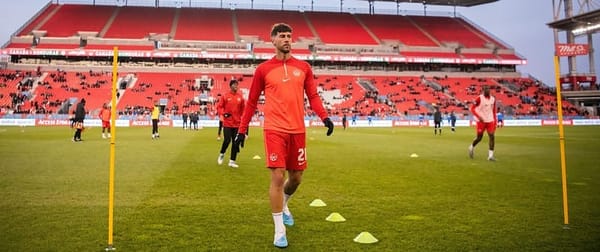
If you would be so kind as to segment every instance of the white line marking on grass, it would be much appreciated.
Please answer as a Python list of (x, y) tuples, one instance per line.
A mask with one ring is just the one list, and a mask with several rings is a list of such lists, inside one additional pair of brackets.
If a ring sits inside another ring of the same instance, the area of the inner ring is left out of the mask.
[(585, 186), (588, 184), (584, 182), (572, 182), (574, 183), (570, 183), (574, 185)]
[(401, 219), (408, 220), (421, 220), (425, 218), (423, 216), (413, 215), (408, 215), (400, 217)]

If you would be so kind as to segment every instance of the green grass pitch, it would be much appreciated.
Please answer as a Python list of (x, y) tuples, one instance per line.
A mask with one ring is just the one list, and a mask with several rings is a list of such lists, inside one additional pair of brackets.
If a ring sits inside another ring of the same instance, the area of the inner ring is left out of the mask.
[[(345, 131), (338, 127), (331, 138), (325, 136), (325, 128), (307, 128), (308, 167), (301, 186), (289, 204), (297, 223), (288, 229), (289, 251), (600, 251), (600, 127), (565, 127), (569, 209), (569, 229), (564, 229), (558, 127), (510, 127), (497, 130), (496, 162), (487, 162), (487, 135), (477, 147), (473, 161), (467, 157), (467, 148), (474, 136), (474, 128), (459, 128), (455, 134), (445, 127), (442, 136), (433, 136), (433, 128), (352, 128)], [(114, 246), (118, 251), (279, 251), (272, 246), (273, 228), (268, 199), (269, 173), (265, 168), (262, 130), (254, 127), (238, 159), (239, 169), (216, 165), (216, 161), (221, 142), (216, 140), (216, 127), (192, 131), (162, 127), (160, 140), (151, 140), (151, 128), (118, 128), (116, 134)], [(65, 127), (0, 127), (0, 251), (103, 251), (108, 245), (108, 186), (110, 140), (102, 139), (99, 127), (86, 129), (82, 143), (71, 143), (72, 131)], [(373, 244), (354, 243), (353, 238), (363, 231), (370, 233), (380, 241)], [(347, 222), (335, 223), (324, 220), (332, 212), (339, 212)], [(309, 207), (313, 199), (323, 199), (327, 207)], [(258, 154), (262, 160), (252, 159)]]

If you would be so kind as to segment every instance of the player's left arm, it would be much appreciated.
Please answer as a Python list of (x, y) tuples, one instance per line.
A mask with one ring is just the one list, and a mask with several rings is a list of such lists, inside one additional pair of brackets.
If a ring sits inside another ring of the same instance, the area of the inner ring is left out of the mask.
[(307, 96), (311, 108), (320, 118), (323, 122), (324, 126), (328, 128), (326, 135), (329, 136), (333, 133), (334, 126), (326, 111), (318, 94), (314, 80), (312, 70), (308, 67), (307, 67), (305, 79), (304, 84), (304, 89)]
[(498, 120), (497, 115), (497, 108), (495, 99), (494, 98), (493, 108), (492, 112), (493, 110), (494, 125), (497, 125)]
[(318, 115), (321, 120), (325, 120), (328, 116), (327, 112), (324, 107), (321, 99), (317, 92), (316, 85), (314, 81), (313, 73), (311, 69), (307, 67), (306, 74), (304, 85), (304, 89), (308, 99), (311, 109)]

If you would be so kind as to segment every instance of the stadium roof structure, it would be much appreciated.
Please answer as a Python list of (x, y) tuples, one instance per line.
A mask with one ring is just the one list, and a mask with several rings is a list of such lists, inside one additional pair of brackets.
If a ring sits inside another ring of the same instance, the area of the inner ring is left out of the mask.
[[(377, 0), (376, 1), (381, 2), (385, 2), (408, 3), (421, 3), (429, 5), (452, 6), (469, 7), (486, 4), (499, 1), (500, 0)], [(364, 0), (367, 1), (373, 2), (376, 0)]]
[(589, 28), (589, 30), (586, 30), (585, 33), (592, 33), (596, 32), (600, 30), (600, 9), (588, 12), (574, 16), (569, 17), (559, 20), (548, 23), (547, 25), (552, 28), (565, 31), (574, 31), (578, 29), (584, 29)]

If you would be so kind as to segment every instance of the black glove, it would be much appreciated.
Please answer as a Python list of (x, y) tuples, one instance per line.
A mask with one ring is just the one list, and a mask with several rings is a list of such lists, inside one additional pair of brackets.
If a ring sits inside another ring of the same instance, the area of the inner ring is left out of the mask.
[(244, 147), (245, 135), (246, 134), (238, 133), (234, 140), (234, 144), (242, 148)]
[(334, 128), (334, 124), (333, 123), (330, 119), (330, 117), (329, 119), (328, 117), (323, 120), (324, 126), (328, 128), (327, 133), (326, 135), (329, 136), (333, 133)]
[(231, 116), (231, 114), (230, 113), (226, 113), (222, 115), (225, 117), (223, 118), (227, 118)]

